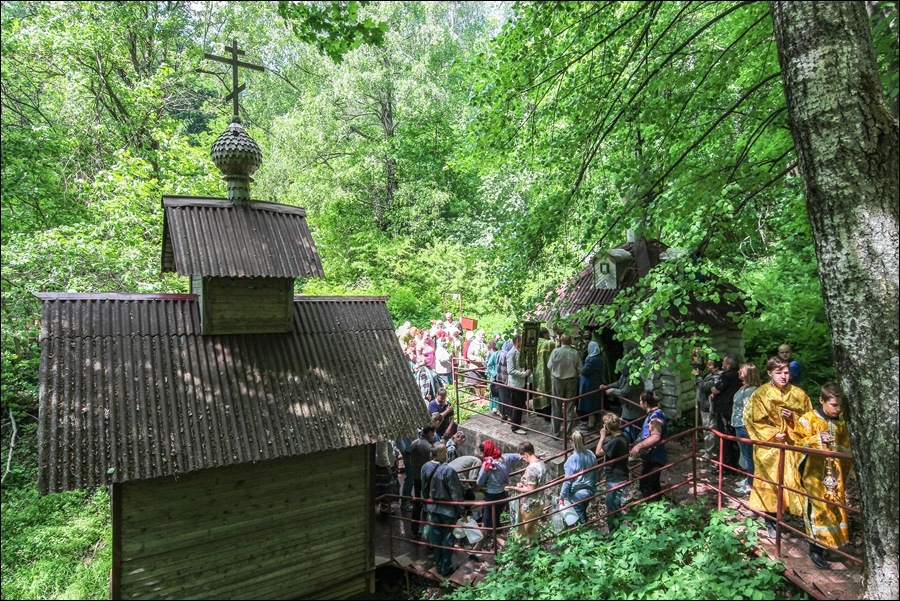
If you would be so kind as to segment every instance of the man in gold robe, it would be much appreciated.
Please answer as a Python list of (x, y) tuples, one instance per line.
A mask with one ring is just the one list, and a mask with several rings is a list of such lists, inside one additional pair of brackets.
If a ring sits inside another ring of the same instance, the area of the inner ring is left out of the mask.
[[(839, 547), (847, 542), (849, 535), (847, 514), (845, 508), (818, 499), (845, 504), (845, 475), (850, 469), (849, 460), (825, 457), (818, 455), (804, 455), (798, 466), (802, 479), (803, 489), (812, 496), (805, 498), (803, 513), (807, 533), (820, 544), (810, 543), (809, 557), (819, 569), (830, 569), (823, 546)], [(841, 416), (841, 405), (840, 390), (835, 383), (823, 385), (820, 397), (821, 407), (805, 414), (798, 419), (794, 431), (794, 444), (807, 448), (850, 453), (849, 435), (844, 421)]]
[[(772, 357), (765, 366), (771, 381), (759, 387), (750, 398), (744, 411), (744, 423), (750, 438), (757, 441), (791, 445), (793, 441), (791, 435), (799, 417), (811, 411), (812, 407), (809, 397), (803, 390), (789, 383), (790, 376), (789, 363), (779, 357)], [(775, 538), (774, 516), (777, 512), (778, 499), (776, 486), (757, 478), (778, 482), (779, 449), (754, 445), (754, 482), (749, 501), (750, 507), (770, 515), (765, 519), (769, 536)], [(797, 469), (798, 452), (785, 452), (783, 484), (798, 489), (800, 485)], [(784, 490), (784, 507), (796, 515), (802, 515), (802, 497)]]

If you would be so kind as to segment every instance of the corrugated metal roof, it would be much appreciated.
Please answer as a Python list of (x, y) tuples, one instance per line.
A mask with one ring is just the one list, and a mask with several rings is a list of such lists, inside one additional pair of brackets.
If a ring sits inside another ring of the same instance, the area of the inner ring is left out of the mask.
[(163, 200), (164, 220), (162, 271), (175, 271), (180, 275), (202, 275), (228, 277), (258, 277), (262, 276), (290, 278), (324, 277), (322, 266), (305, 218), (305, 209), (281, 204), (255, 201), (246, 206), (236, 205), (227, 199), (165, 196)]
[(292, 456), (412, 436), (428, 421), (428, 414), (396, 338), (384, 298), (334, 297), (295, 297), (295, 328), (286, 334), (200, 336), (199, 304), (192, 295), (118, 295), (108, 296), (44, 295), (41, 338), (39, 491), (45, 493), (176, 474), (195, 470)]

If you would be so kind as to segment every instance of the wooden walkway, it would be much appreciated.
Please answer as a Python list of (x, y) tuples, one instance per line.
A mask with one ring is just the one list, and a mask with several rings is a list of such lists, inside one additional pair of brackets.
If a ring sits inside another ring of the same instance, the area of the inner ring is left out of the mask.
[[(831, 570), (822, 570), (815, 567), (808, 557), (808, 542), (783, 531), (780, 560), (785, 564), (785, 576), (817, 599), (858, 599), (861, 591), (862, 568), (859, 564), (842, 558), (838, 561), (830, 561)], [(437, 582), (445, 581), (434, 569), (433, 554), (426, 546), (412, 541), (408, 521), (399, 518), (410, 518), (409, 512), (402, 512), (395, 501), (392, 519), (376, 518), (376, 567), (388, 564)], [(458, 568), (449, 579), (456, 586), (476, 585), (495, 564), (492, 556), (485, 556), (482, 562), (471, 561), (465, 549), (453, 553), (453, 565)], [(698, 461), (697, 482), (697, 497), (706, 497), (714, 508), (719, 497), (715, 487), (718, 480), (718, 472), (715, 466)], [(662, 475), (663, 488), (693, 477), (691, 461), (684, 461)], [(764, 527), (760, 526), (757, 552), (775, 560), (775, 543), (766, 536)], [(747, 517), (755, 516), (733, 498), (724, 497), (723, 506), (736, 511), (736, 521), (742, 522)], [(669, 444), (670, 460), (690, 454), (689, 438)], [(693, 486), (688, 485), (666, 494), (673, 500), (683, 503), (693, 502)], [(739, 479), (726, 474), (723, 488), (727, 492), (732, 492)], [(533, 417), (528, 425), (539, 431), (546, 428), (542, 420)], [(788, 517), (789, 523), (803, 531), (803, 524), (796, 518)], [(589, 513), (596, 514), (602, 504), (595, 500)], [(629, 502), (638, 496), (637, 491), (629, 488)], [(547, 438), (533, 432), (529, 437)], [(556, 441), (540, 441), (551, 445)], [(640, 467), (634, 465), (633, 473)], [(744, 526), (738, 526), (738, 533)], [(748, 501), (745, 495), (741, 500)]]
[[(401, 512), (394, 502), (392, 519), (377, 517), (375, 521), (375, 566), (392, 565), (425, 578), (439, 582), (447, 580), (436, 572), (433, 558), (433, 552), (423, 544), (412, 541), (408, 521), (398, 518), (410, 518), (410, 512)], [(484, 559), (481, 563), (469, 559), (467, 550), (461, 549), (453, 553), (453, 565), (458, 569), (448, 578), (452, 583), (459, 586), (473, 585), (483, 578), (489, 568), (494, 565), (493, 556), (483, 555)]]

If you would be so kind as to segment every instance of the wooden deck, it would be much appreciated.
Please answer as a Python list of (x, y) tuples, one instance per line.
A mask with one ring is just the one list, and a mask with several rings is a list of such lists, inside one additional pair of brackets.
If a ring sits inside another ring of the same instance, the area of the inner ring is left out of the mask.
[[(389, 519), (378, 517), (375, 521), (375, 566), (391, 565), (437, 582), (442, 582), (447, 580), (436, 572), (433, 558), (433, 552), (423, 543), (412, 541), (408, 520), (410, 512), (401, 512), (396, 502), (393, 506), (393, 517)], [(462, 549), (453, 553), (453, 565), (458, 569), (448, 578), (452, 583), (459, 586), (473, 585), (483, 578), (487, 570), (495, 564), (491, 555), (483, 555), (483, 561), (479, 563), (468, 558), (468, 550)]]
[[(831, 570), (822, 570), (815, 567), (809, 559), (807, 541), (789, 533), (782, 533), (781, 559), (785, 566), (785, 576), (818, 599), (858, 599), (861, 591), (862, 569), (860, 564), (842, 558), (838, 561), (830, 561)], [(388, 564), (438, 582), (446, 580), (435, 572), (432, 552), (423, 544), (412, 541), (408, 523), (409, 513), (400, 511), (398, 504), (394, 502), (392, 519), (376, 519), (376, 567)], [(484, 561), (477, 563), (469, 559), (467, 551), (461, 550), (454, 553), (452, 564), (458, 568), (449, 580), (455, 585), (462, 586), (476, 584), (495, 563), (492, 556), (484, 556)], [(714, 507), (719, 496), (715, 488), (718, 479), (718, 470), (707, 462), (698, 462), (697, 481), (697, 497), (706, 497)], [(524, 423), (535, 431), (527, 435), (543, 446), (562, 449), (559, 443), (542, 434), (548, 428), (541, 418), (530, 418)], [(662, 475), (663, 488), (693, 476), (691, 461), (684, 461)], [(775, 560), (775, 544), (767, 537), (761, 521), (757, 551)], [(724, 497), (722, 506), (735, 510), (737, 522), (754, 515), (733, 498)], [(685, 439), (668, 445), (671, 461), (690, 453), (690, 443)], [(671, 499), (683, 503), (693, 502), (693, 486), (683, 486), (669, 494)], [(733, 490), (738, 478), (726, 474), (724, 485), (726, 493)], [(802, 521), (789, 517), (794, 527), (803, 530)], [(595, 513), (602, 505), (595, 500), (589, 513)], [(637, 490), (629, 490), (629, 501), (634, 500)], [(632, 465), (635, 476), (640, 465)], [(744, 527), (739, 525), (737, 532)]]

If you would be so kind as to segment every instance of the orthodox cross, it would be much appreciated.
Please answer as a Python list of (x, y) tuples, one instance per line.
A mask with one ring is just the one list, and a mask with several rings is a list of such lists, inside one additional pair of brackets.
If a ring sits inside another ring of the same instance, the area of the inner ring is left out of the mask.
[(238, 85), (238, 68), (241, 67), (261, 72), (265, 71), (264, 67), (241, 61), (237, 57), (245, 55), (245, 51), (238, 49), (236, 40), (234, 40), (231, 46), (225, 46), (225, 51), (231, 54), (231, 58), (227, 58), (205, 53), (204, 58), (232, 66), (232, 91), (225, 99), (225, 103), (233, 99), (233, 115), (238, 116), (239, 104), (238, 97), (240, 93), (246, 89), (246, 84)]

